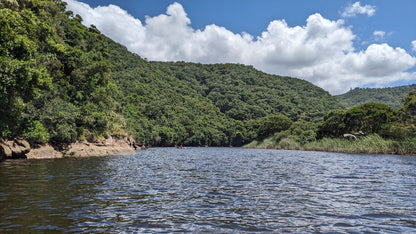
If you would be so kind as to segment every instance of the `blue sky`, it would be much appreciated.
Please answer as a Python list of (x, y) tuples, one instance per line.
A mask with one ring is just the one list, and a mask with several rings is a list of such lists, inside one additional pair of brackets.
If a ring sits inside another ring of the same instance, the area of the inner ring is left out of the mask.
[(358, 1), (322, 0), (295, 0), (287, 1), (265, 0), (176, 0), (123, 0), (119, 1), (109, 0), (67, 0), (68, 8), (83, 17), (85, 25), (94, 24), (104, 34), (126, 46), (130, 50), (150, 60), (173, 61), (185, 61), (207, 63), (221, 63), (228, 62), (248, 64), (268, 73), (298, 77), (309, 81), (335, 94), (342, 93), (356, 87), (381, 87), (416, 83), (416, 48), (411, 44), (416, 42), (416, 1), (410, 0), (386, 1), (388, 0)]
[[(169, 5), (175, 2), (181, 3), (191, 20), (191, 25), (197, 29), (203, 29), (206, 25), (215, 24), (219, 26), (223, 26), (236, 33), (247, 32), (253, 35), (258, 35), (265, 30), (270, 21), (278, 19), (285, 19), (290, 26), (303, 25), (307, 17), (315, 13), (319, 13), (326, 18), (334, 20), (342, 18), (341, 14), (344, 9), (355, 1), (325, 0), (293, 0), (287, 1), (265, 0), (174, 0), (137, 0), (133, 1), (129, 0), (82, 0), (93, 7), (113, 4), (119, 6), (134, 16), (144, 21), (146, 16), (154, 16), (164, 13)], [(368, 4), (376, 7), (376, 12), (373, 17), (361, 16), (356, 17), (344, 18), (347, 24), (352, 26), (355, 33), (360, 36), (361, 40), (374, 40), (373, 35), (373, 31), (385, 31), (393, 34), (387, 40), (393, 46), (398, 46), (411, 51), (411, 41), (416, 40), (416, 1), (412, 0), (374, 0), (372, 1), (359, 1), (363, 5)]]

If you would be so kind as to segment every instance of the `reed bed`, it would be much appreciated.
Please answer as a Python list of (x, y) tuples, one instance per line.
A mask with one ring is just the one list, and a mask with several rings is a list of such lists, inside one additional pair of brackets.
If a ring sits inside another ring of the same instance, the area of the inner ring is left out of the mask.
[(325, 138), (311, 142), (302, 145), (297, 141), (290, 137), (284, 138), (277, 142), (271, 137), (259, 142), (260, 141), (254, 141), (244, 147), (259, 148), (278, 149), (295, 150), (318, 151), (361, 154), (389, 154), (412, 155), (416, 155), (416, 139), (394, 140), (384, 139), (375, 133), (364, 137), (360, 137), (356, 139), (330, 138)]

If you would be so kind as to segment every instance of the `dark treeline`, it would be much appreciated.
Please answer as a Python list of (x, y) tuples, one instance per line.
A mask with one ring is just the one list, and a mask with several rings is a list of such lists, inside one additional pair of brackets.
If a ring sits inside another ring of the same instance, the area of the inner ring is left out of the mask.
[[(208, 65), (180, 62), (149, 62), (101, 34), (94, 26), (84, 27), (80, 16), (65, 10), (65, 3), (59, 0), (9, 0), (0, 2), (0, 138), (24, 137), (33, 143), (51, 143), (56, 145), (78, 141), (95, 141), (112, 136), (117, 138), (132, 135), (139, 144), (155, 146), (171, 146), (179, 144), (197, 146), (205, 145), (216, 146), (240, 146), (255, 140), (263, 140), (272, 135), (280, 139), (291, 136), (294, 141), (305, 143), (327, 136), (334, 137), (346, 132), (361, 130), (370, 133), (376, 133), (391, 137), (409, 137), (414, 129), (414, 94), (409, 95), (401, 109), (395, 110), (380, 104), (368, 104), (348, 110), (334, 97), (327, 92), (303, 80), (266, 74), (248, 66), (233, 64)], [(397, 134), (405, 130), (405, 135)]]

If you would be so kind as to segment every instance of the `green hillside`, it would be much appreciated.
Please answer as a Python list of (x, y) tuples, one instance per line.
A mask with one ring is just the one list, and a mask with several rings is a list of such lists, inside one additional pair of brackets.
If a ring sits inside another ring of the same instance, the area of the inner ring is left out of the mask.
[(228, 117), (237, 120), (258, 119), (271, 114), (284, 114), (294, 121), (300, 120), (315, 121), (329, 110), (343, 107), (337, 100), (331, 97), (329, 93), (320, 88), (315, 86), (308, 82), (303, 80), (287, 77), (266, 74), (255, 69), (251, 66), (247, 66), (235, 64), (226, 64), (206, 65), (179, 62), (175, 63), (152, 63), (161, 70), (183, 81), (186, 81), (203, 96), (209, 99)]
[(157, 146), (171, 146), (176, 144), (197, 145), (243, 145), (264, 134), (273, 134), (268, 127), (275, 122), (286, 123), (292, 121), (317, 123), (327, 112), (343, 106), (327, 92), (303, 80), (266, 74), (248, 66), (229, 64), (206, 65), (179, 62), (175, 63), (149, 62), (130, 52), (124, 47), (105, 37), (94, 27), (87, 28), (83, 26), (81, 17), (65, 11), (65, 5), (62, 1), (32, 0), (0, 1), (0, 138), (24, 137), (34, 143), (50, 142), (57, 145), (82, 140), (93, 141), (111, 136), (120, 137), (131, 135), (141, 144)]
[(317, 122), (330, 110), (344, 107), (327, 92), (305, 81), (298, 79), (265, 74), (249, 66), (234, 64), (225, 64), (207, 65), (179, 62), (148, 62), (129, 52), (120, 45), (109, 41), (110, 53), (109, 59), (115, 68), (112, 74), (113, 80), (124, 93), (123, 99), (124, 105), (123, 114), (128, 121), (128, 127), (138, 141), (149, 145), (172, 145), (180, 143), (191, 145), (241, 145), (249, 142), (257, 137), (260, 124), (271, 115), (282, 114), (288, 117), (293, 121), (306, 121)]
[(382, 88), (358, 88), (351, 90), (344, 94), (335, 96), (344, 104), (349, 108), (371, 102), (376, 102), (386, 104), (392, 108), (396, 109), (400, 108), (403, 104), (403, 98), (410, 92), (416, 89), (416, 84), (411, 85), (403, 86), (396, 87)]
[(7, 138), (21, 136), (33, 142), (39, 142), (65, 143), (83, 139), (92, 140), (104, 137), (111, 132), (115, 132), (123, 126), (122, 118), (116, 113), (117, 106), (116, 97), (118, 89), (109, 76), (109, 64), (107, 60), (107, 46), (101, 34), (93, 28), (87, 29), (81, 25), (81, 18), (65, 11), (65, 4), (60, 1), (30, 1), (2, 1), (0, 12), (0, 107), (0, 137)]

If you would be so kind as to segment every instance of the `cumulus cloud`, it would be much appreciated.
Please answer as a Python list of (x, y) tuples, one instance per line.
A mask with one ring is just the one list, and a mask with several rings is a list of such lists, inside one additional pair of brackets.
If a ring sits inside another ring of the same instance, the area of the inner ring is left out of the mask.
[(345, 58), (345, 66), (350, 68), (350, 70), (354, 73), (362, 74), (368, 77), (380, 77), (393, 74), (398, 71), (404, 71), (415, 65), (415, 58), (411, 57), (404, 49), (398, 48), (393, 48), (386, 44), (372, 44), (364, 51), (357, 53), (352, 53), (348, 54)]
[(131, 51), (151, 60), (166, 61), (184, 61), (206, 63), (239, 63), (252, 65), (259, 69), (268, 73), (298, 77), (309, 81), (335, 94), (344, 92), (351, 88), (370, 84), (380, 86), (388, 84), (394, 81), (416, 79), (416, 74), (405, 72), (416, 64), (416, 59), (400, 48), (393, 48), (387, 44), (370, 44), (365, 51), (356, 51), (353, 44), (355, 36), (350, 27), (344, 25), (344, 20), (329, 20), (318, 14), (310, 15), (306, 20), (306, 25), (291, 27), (283, 20), (275, 20), (270, 22), (266, 30), (256, 37), (246, 33), (238, 34), (218, 25), (208, 25), (202, 30), (196, 30), (191, 27), (191, 22), (181, 4), (175, 2), (168, 7), (166, 13), (146, 18), (144, 23), (130, 15), (125, 11), (114, 5), (92, 8), (88, 5), (74, 0), (67, 0), (68, 9), (82, 16), (84, 24), (88, 26), (94, 24), (103, 34), (124, 45)]
[(415, 40), (411, 42), (412, 46), (412, 50), (415, 51), (416, 51), (416, 40)]
[(374, 15), (376, 11), (376, 10), (375, 6), (370, 5), (366, 5), (362, 6), (360, 2), (355, 2), (355, 3), (345, 8), (344, 12), (342, 12), (341, 16), (344, 17), (353, 17), (359, 14), (363, 14), (369, 16), (369, 17)]

